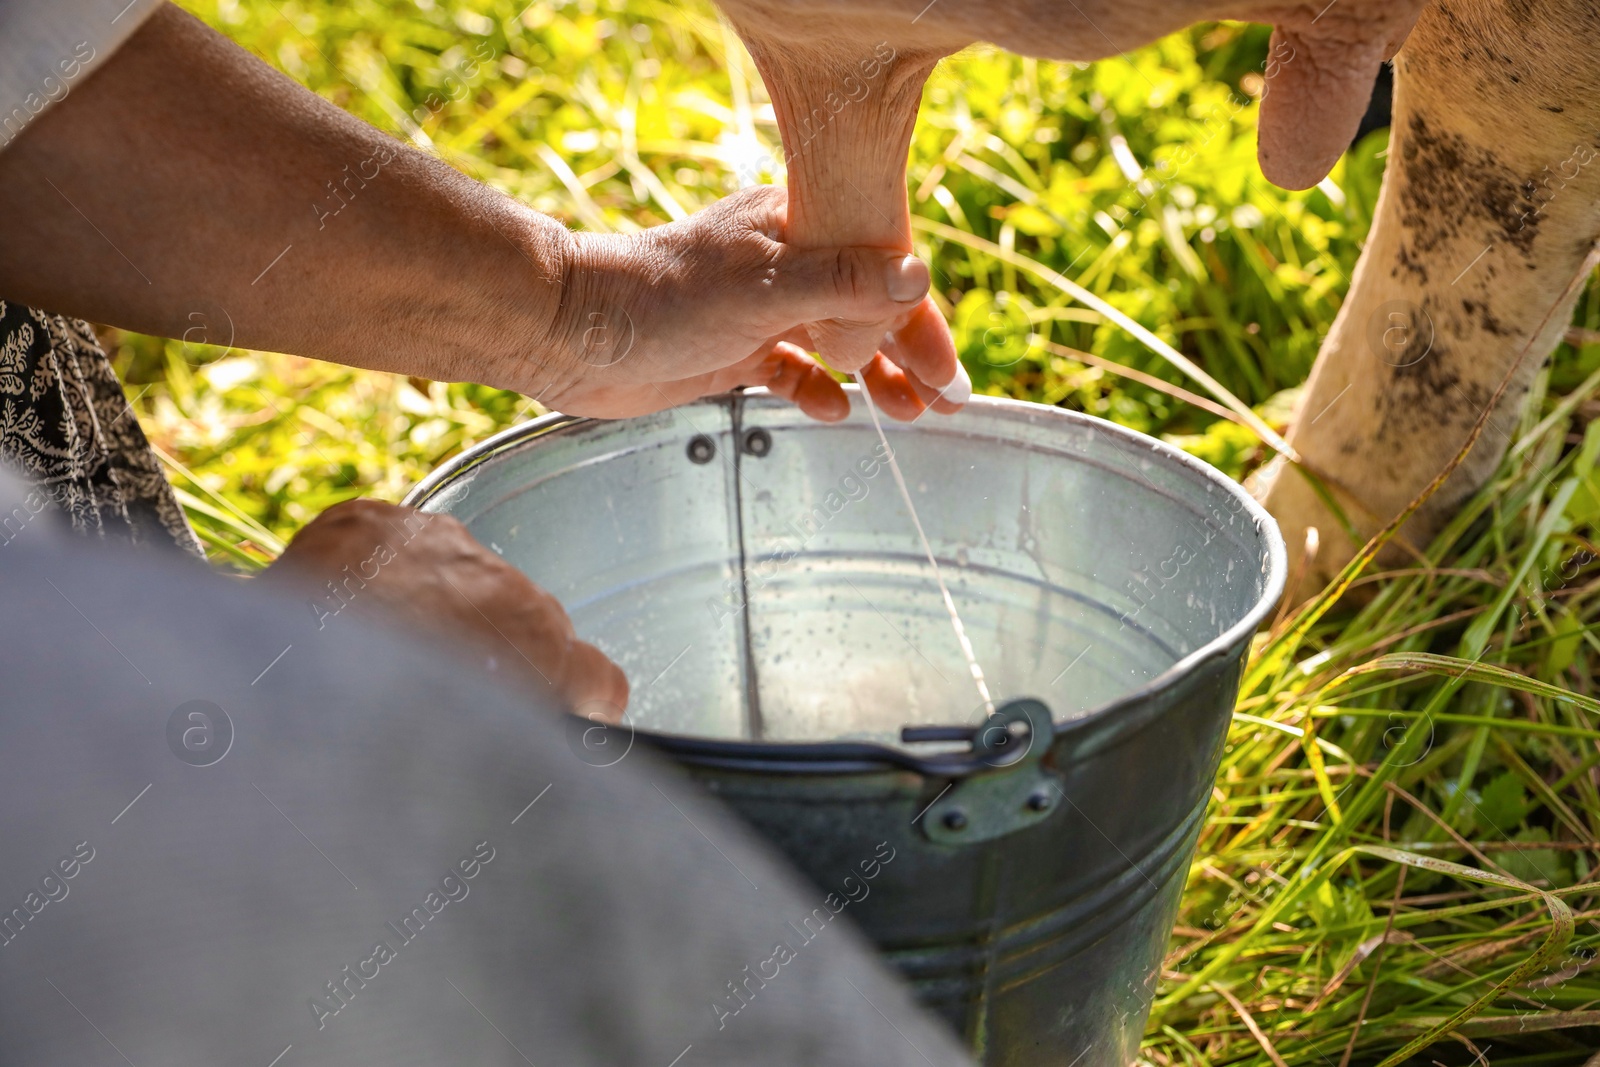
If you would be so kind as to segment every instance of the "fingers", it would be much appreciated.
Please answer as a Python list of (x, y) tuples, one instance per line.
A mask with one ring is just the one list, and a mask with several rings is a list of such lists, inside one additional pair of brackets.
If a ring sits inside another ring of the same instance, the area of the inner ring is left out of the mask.
[[(780, 341), (740, 384), (764, 385), (774, 394), (795, 403), (807, 416), (825, 422), (841, 421), (850, 414), (850, 402), (841, 384), (819, 363), (795, 344)], [(877, 353), (861, 372), (874, 399), (885, 414), (900, 421), (914, 421), (929, 406), (947, 415), (961, 409), (959, 405), (941, 398), (939, 390), (927, 385), (895, 363), (891, 356), (900, 343), (885, 338), (883, 346), (885, 352)]]
[(912, 421), (922, 414), (926, 406), (918, 394), (916, 387), (904, 371), (880, 353), (862, 369), (862, 377), (874, 400), (883, 413), (899, 421)]
[(515, 684), (554, 701), (561, 710), (614, 722), (621, 719), (629, 698), (629, 685), (623, 671), (598, 648), (575, 637), (572, 621), (558, 600), (501, 560), (499, 567), (486, 559), (476, 573), (456, 576), (447, 583), (456, 600), (453, 620), (446, 604), (432, 605), (439, 629), (471, 637), (497, 669), (509, 671)]
[(936, 395), (942, 399), (933, 404), (936, 411), (947, 414), (956, 411), (972, 394), (971, 380), (958, 358), (949, 329), (932, 298), (928, 296), (918, 305), (904, 325), (882, 339), (881, 352), (909, 373), (916, 383), (932, 388), (918, 391), (924, 400), (931, 403)]
[(474, 541), (473, 545), (483, 553), (481, 558), (442, 563), (450, 592), (442, 594), (447, 603), (419, 605), (440, 630), (470, 637), (497, 670), (508, 671), (513, 683), (553, 701), (561, 710), (614, 722), (621, 719), (630, 694), (625, 674), (599, 648), (576, 638), (573, 623), (560, 602), (520, 572)]
[(929, 289), (929, 271), (921, 261), (897, 251), (867, 248), (799, 249), (780, 244), (774, 255), (775, 262), (769, 284), (777, 306), (771, 311), (785, 321), (806, 323), (814, 348), (830, 366), (851, 373), (873, 358), (885, 329), (917, 308)]
[[(736, 363), (719, 370), (657, 385), (644, 395), (606, 409), (606, 417), (626, 417), (648, 413), (724, 392), (739, 386), (765, 386), (775, 394), (795, 404), (808, 416), (827, 422), (839, 421), (848, 416), (850, 408), (843, 388), (823, 366), (796, 344), (780, 340)], [(803, 330), (788, 335), (806, 339)]]
[(298, 531), (283, 553), (259, 578), (268, 585), (296, 582), (302, 584), (346, 579), (353, 582), (363, 582), (359, 575), (351, 579), (340, 572), (347, 567), (359, 569), (379, 543), (386, 543), (390, 537), (389, 522), (416, 515), (409, 509), (367, 498), (355, 498), (330, 506)]
[(629, 684), (623, 671), (598, 648), (585, 642), (573, 640), (568, 646), (562, 683), (559, 687), (564, 704), (575, 714), (585, 718), (598, 718), (607, 722), (621, 722), (630, 694)]
[(524, 688), (553, 700), (563, 710), (620, 721), (630, 692), (625, 675), (600, 649), (576, 638), (572, 621), (559, 601), (475, 540), (466, 558), (437, 561), (449, 592), (441, 594), (447, 603), (418, 605), (440, 630), (471, 637), (497, 669), (508, 670)]
[(825, 422), (836, 422), (848, 417), (850, 405), (842, 386), (823, 367), (796, 345), (781, 342), (776, 345), (748, 384), (764, 384), (772, 393), (793, 403), (810, 417)]
[[(558, 601), (476, 539), (459, 520), (371, 500), (353, 500), (330, 508), (299, 532), (281, 558), (262, 577), (268, 584), (290, 584), (330, 602), (322, 608), (313, 600), (321, 625), (348, 610), (382, 625), (401, 626), (460, 645), (471, 661), (511, 673), (517, 685), (550, 698), (569, 711), (584, 705), (605, 709), (605, 718), (618, 719), (628, 700), (628, 683), (621, 670), (598, 649), (575, 638), (572, 621)], [(338, 600), (325, 592), (338, 586)]]
[[(942, 415), (958, 412), (971, 394), (971, 379), (957, 358), (950, 335), (935, 305), (926, 300), (915, 309), (903, 328), (878, 337), (878, 347), (864, 369), (869, 388), (887, 415), (900, 420), (916, 419), (928, 406)], [(766, 348), (729, 367), (655, 386), (646, 400), (607, 411), (612, 417), (641, 414), (743, 386), (762, 386), (800, 408), (807, 416), (825, 422), (839, 422), (851, 413), (847, 394), (831, 372), (801, 346), (810, 336), (798, 327), (783, 334)]]
[[(862, 371), (874, 398), (887, 415), (901, 421), (916, 419), (928, 407), (941, 414), (954, 414), (971, 397), (971, 380), (956, 355), (948, 329), (931, 299), (920, 305), (903, 328), (879, 337), (879, 350)], [(827, 422), (840, 421), (849, 414), (849, 401), (842, 387), (826, 370), (794, 343), (780, 341), (742, 384), (767, 386), (774, 394), (794, 402), (808, 416)], [(945, 383), (939, 388), (929, 381)]]

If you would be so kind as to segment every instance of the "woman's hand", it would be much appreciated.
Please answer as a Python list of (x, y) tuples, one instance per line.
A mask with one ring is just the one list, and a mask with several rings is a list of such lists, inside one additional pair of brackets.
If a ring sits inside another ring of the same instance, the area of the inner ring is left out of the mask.
[(914, 418), (930, 405), (943, 412), (955, 411), (971, 392), (946, 326), (927, 293), (929, 274), (923, 262), (894, 250), (871, 248), (800, 249), (784, 243), (788, 199), (783, 188), (765, 186), (738, 192), (685, 220), (628, 236), (575, 233), (552, 349), (551, 383), (537, 398), (547, 406), (571, 414), (618, 418), (658, 410), (741, 385), (765, 385), (816, 418), (834, 422), (848, 415), (849, 404), (839, 383), (806, 350), (813, 347), (805, 324), (826, 321), (866, 324), (889, 322), (893, 330), (865, 364), (865, 377), (884, 411), (903, 419)]
[(440, 638), (477, 653), (489, 670), (509, 676), (514, 685), (543, 694), (560, 706), (588, 718), (618, 721), (628, 701), (629, 685), (621, 670), (595, 647), (577, 639), (570, 619), (558, 601), (475, 539), (458, 520), (362, 498), (335, 505), (304, 527), (260, 580), (306, 598), (324, 627), (346, 613)]

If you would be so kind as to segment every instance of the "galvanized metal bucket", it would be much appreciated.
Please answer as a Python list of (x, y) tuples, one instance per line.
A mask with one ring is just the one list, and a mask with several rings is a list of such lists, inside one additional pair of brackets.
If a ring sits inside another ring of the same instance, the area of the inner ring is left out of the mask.
[[(578, 630), (626, 669), (634, 689), (628, 717), (641, 738), (668, 752), (780, 848), (834, 900), (849, 896), (849, 914), (986, 1064), (1120, 1067), (1134, 1059), (1223, 743), (1249, 639), (1284, 587), (1284, 549), (1274, 522), (1232, 481), (1173, 447), (1099, 420), (1039, 405), (976, 397), (961, 414), (884, 427), (1000, 709), (986, 717), (913, 527), (858, 396), (845, 423), (818, 424), (765, 393), (752, 391), (617, 423), (553, 416), (505, 432), (438, 469), (407, 502), (461, 518), (477, 536), (562, 600)], [(594, 753), (596, 763), (619, 754), (614, 731)]]

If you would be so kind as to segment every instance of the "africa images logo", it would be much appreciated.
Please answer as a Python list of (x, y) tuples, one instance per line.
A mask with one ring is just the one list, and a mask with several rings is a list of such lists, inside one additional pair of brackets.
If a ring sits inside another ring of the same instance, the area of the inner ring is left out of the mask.
[(234, 737), (233, 725), (226, 712), (215, 703), (203, 700), (192, 700), (181, 705), (172, 712), (167, 722), (166, 735), (169, 748), (177, 758), (193, 767), (208, 767), (222, 760), (231, 749)]

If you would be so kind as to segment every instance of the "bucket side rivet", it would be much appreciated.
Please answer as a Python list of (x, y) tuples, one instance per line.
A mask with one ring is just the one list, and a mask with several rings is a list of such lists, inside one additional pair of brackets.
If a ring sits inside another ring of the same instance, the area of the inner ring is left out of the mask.
[(965, 813), (959, 809), (954, 809), (945, 813), (942, 820), (944, 826), (948, 829), (954, 831), (959, 831), (965, 828), (969, 822)]
[(1050, 809), (1052, 802), (1051, 797), (1045, 791), (1035, 791), (1027, 797), (1026, 804), (1028, 809), (1035, 812), (1043, 812)]
[(772, 439), (770, 434), (767, 430), (759, 428), (750, 429), (744, 436), (743, 443), (744, 452), (757, 458), (764, 457), (770, 453), (772, 446)]
[(690, 460), (697, 464), (706, 464), (714, 458), (716, 451), (715, 442), (708, 436), (702, 434), (692, 437), (688, 444), (687, 453)]

